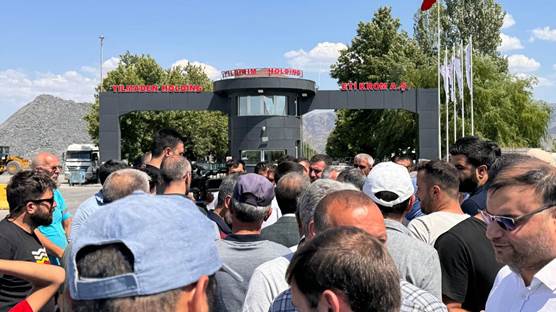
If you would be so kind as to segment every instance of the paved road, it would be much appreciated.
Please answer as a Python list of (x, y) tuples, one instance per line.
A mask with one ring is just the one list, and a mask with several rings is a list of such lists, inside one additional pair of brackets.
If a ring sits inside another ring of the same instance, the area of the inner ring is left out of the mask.
[[(89, 184), (81, 186), (69, 186), (68, 184), (62, 183), (59, 188), (66, 202), (71, 213), (73, 214), (77, 208), (84, 200), (93, 195), (101, 188), (101, 184)], [(0, 183), (7, 183), (11, 176), (6, 174), (2, 174), (4, 175), (0, 175)], [(0, 210), (0, 219), (3, 219), (8, 212), (8, 210)]]

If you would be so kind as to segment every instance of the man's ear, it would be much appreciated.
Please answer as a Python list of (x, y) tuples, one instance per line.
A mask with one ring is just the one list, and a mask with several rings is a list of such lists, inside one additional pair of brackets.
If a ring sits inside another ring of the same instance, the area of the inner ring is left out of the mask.
[(272, 207), (268, 207), (266, 214), (264, 218), (264, 221), (268, 221), (267, 220), (271, 215), (273, 210)]
[(201, 312), (208, 311), (208, 303), (207, 290), (209, 282), (209, 277), (203, 274), (197, 282), (193, 290), (193, 295), (189, 304), (189, 311), (197, 311)]
[(478, 180), (482, 182), (483, 181), (487, 179), (488, 179), (488, 169), (486, 165), (482, 165), (476, 168), (476, 172)]
[(168, 147), (166, 147), (165, 149), (164, 147), (163, 154), (166, 157), (171, 156), (172, 152), (172, 149)]
[(433, 195), (435, 199), (439, 199), (437, 198), (439, 197), (441, 192), (441, 188), (437, 185), (434, 185), (432, 188)]
[(318, 307), (318, 311), (324, 311), (339, 312), (342, 305), (341, 303), (341, 299), (331, 290), (327, 289), (321, 295), (319, 299)]
[(181, 289), (180, 295), (176, 304), (176, 312), (193, 312), (191, 311), (207, 312), (209, 311), (208, 304), (208, 299), (206, 291), (208, 284), (208, 278), (206, 275), (202, 275), (196, 283), (186, 286)]
[(412, 208), (416, 201), (416, 199), (415, 195), (411, 195), (408, 205), (404, 211), (404, 213), (405, 213), (409, 212)]
[(226, 195), (226, 197), (224, 199), (224, 207), (229, 208), (231, 205), (231, 199), (232, 201), (231, 195)]
[(35, 214), (36, 211), (38, 207), (39, 206), (31, 202), (28, 202), (25, 206), (25, 212), (30, 215)]
[(313, 219), (311, 219), (307, 227), (307, 233), (305, 233), (308, 239), (312, 239), (315, 235), (316, 237), (316, 229), (315, 224)]

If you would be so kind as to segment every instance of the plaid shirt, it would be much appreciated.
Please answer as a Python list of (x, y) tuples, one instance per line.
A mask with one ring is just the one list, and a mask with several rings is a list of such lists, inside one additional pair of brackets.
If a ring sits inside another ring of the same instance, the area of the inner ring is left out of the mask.
[(283, 292), (275, 298), (269, 310), (269, 312), (297, 312), (297, 311), (293, 305), (292, 300), (291, 288), (290, 288)]
[[(401, 280), (400, 283), (402, 300), (400, 312), (447, 312), (446, 306), (436, 298), (436, 297), (429, 293), (416, 287), (408, 282)], [(288, 289), (280, 294), (274, 301), (269, 310), (269, 312), (295, 312), (297, 311), (292, 303), (291, 293), (291, 289)]]
[(420, 311), (433, 312), (447, 312), (446, 306), (437, 298), (428, 292), (423, 290), (404, 280), (400, 281), (402, 301), (400, 312), (416, 312)]

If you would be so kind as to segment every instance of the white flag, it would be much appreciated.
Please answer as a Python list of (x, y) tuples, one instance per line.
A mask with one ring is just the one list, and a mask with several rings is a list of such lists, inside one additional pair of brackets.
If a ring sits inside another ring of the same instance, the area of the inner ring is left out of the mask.
[(444, 64), (442, 64), (440, 68), (440, 72), (442, 76), (444, 84), (444, 88), (445, 96), (447, 103), (450, 99), (449, 98), (449, 81), (450, 73), (448, 67), (447, 60), (447, 56), (445, 53)]
[(451, 61), (448, 66), (449, 74), (449, 81), (450, 97), (451, 101), (456, 101), (455, 90), (455, 86), (454, 67), (454, 60), (455, 58), (452, 54), (452, 58)]
[(472, 46), (471, 42), (469, 43), (468, 43), (465, 49), (465, 59), (466, 77), (468, 89), (469, 89), (472, 94), (473, 87), (472, 72), (472, 59), (471, 61), (472, 55)]
[(456, 57), (453, 61), (456, 79), (458, 92), (460, 97), (460, 99), (462, 99), (464, 94), (463, 93), (464, 89), (463, 82), (463, 78), (462, 67), (460, 58)]

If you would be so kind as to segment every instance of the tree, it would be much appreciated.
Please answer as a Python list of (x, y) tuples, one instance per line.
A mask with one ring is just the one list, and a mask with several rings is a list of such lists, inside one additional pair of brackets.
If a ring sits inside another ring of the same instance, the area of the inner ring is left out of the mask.
[[(167, 111), (161, 112), (149, 111), (147, 112), (131, 112), (121, 117), (120, 122), (122, 158), (132, 160), (149, 150), (156, 130), (167, 127), (174, 128), (184, 136), (188, 158), (195, 159), (211, 155), (223, 160), (228, 150), (228, 137), (227, 116), (219, 112)], [(201, 67), (189, 64), (184, 67), (177, 67), (165, 70), (150, 55), (135, 55), (128, 52), (120, 56), (120, 63), (117, 68), (109, 73), (102, 83), (104, 90), (110, 90), (112, 85), (127, 84), (131, 85), (198, 84), (202, 86), (204, 90), (212, 91), (212, 83)], [(99, 115), (98, 92), (95, 101), (88, 114), (84, 118), (88, 125), (88, 131), (93, 140), (98, 143)]]
[[(415, 40), (411, 39), (406, 33), (400, 30), (400, 20), (392, 18), (390, 7), (382, 7), (374, 15), (373, 19), (369, 22), (359, 22), (357, 30), (357, 34), (347, 49), (341, 52), (336, 64), (332, 65), (331, 76), (342, 82), (353, 81), (374, 81), (395, 82), (406, 81), (412, 87), (429, 87), (436, 86), (436, 78), (431, 79), (430, 72), (434, 70), (435, 66), (431, 58), (422, 53)], [(339, 110), (335, 129), (328, 140), (326, 150), (328, 154), (334, 157), (349, 157), (361, 152), (367, 152), (379, 159), (386, 158), (403, 150), (415, 150), (417, 139), (417, 125), (414, 114), (403, 110)]]
[(437, 5), (440, 5), (441, 37), (441, 47), (450, 47), (459, 46), (461, 41), (467, 42), (471, 35), (473, 42), (474, 50), (480, 53), (492, 56), (499, 56), (497, 49), (501, 42), (500, 32), (505, 14), (501, 5), (492, 0), (446, 0), (444, 3), (439, 1), (434, 7), (427, 11), (423, 12), (419, 10), (414, 17), (414, 36), (422, 50), (427, 54), (431, 55), (436, 54), (437, 38)]

